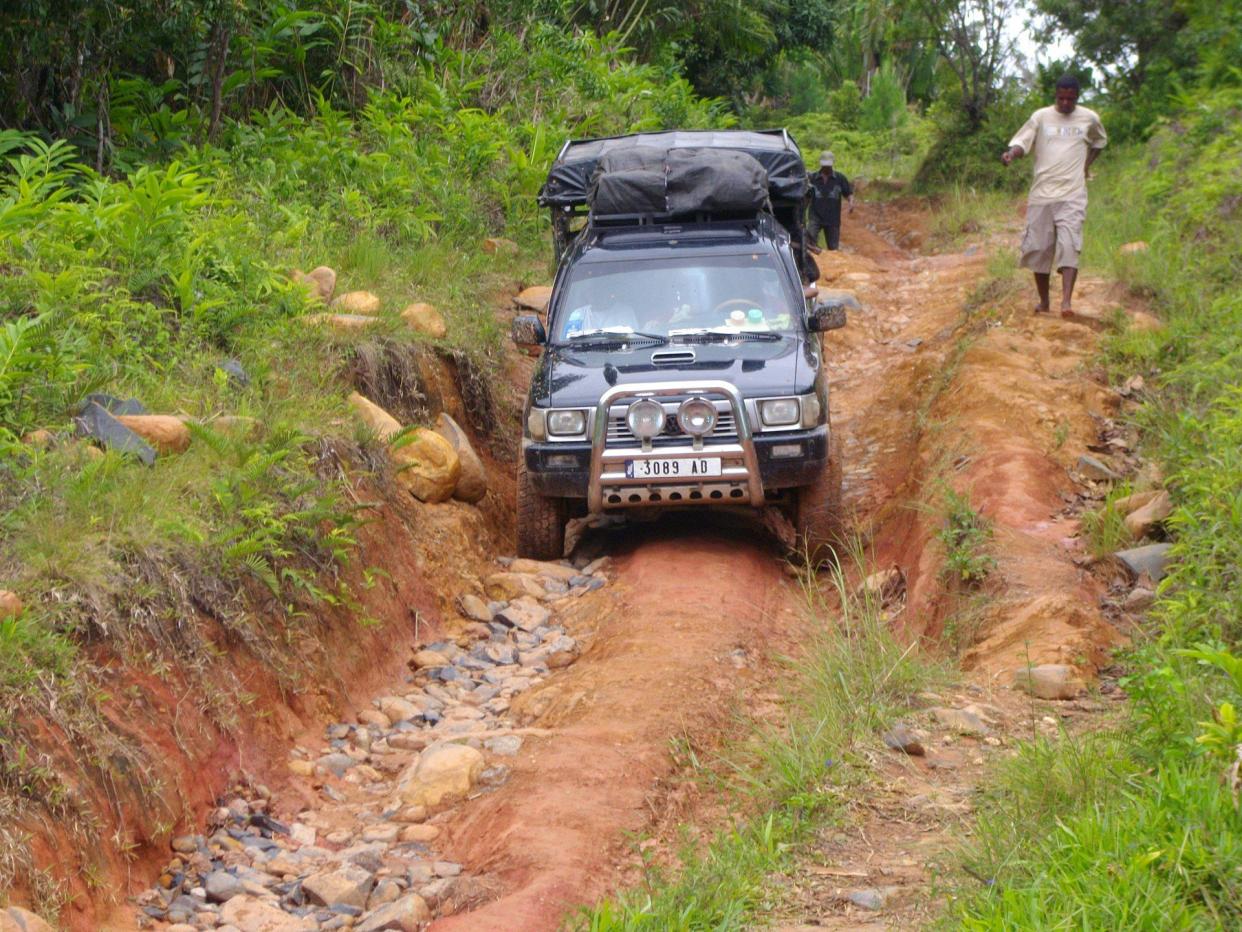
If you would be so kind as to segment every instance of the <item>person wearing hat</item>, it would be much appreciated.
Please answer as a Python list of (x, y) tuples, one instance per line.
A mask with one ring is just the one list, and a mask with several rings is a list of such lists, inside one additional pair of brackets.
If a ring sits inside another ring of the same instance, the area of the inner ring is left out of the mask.
[(841, 220), (841, 202), (843, 198), (848, 200), (850, 213), (854, 209), (853, 191), (849, 181), (845, 176), (834, 170), (834, 157), (832, 152), (826, 150), (821, 153), (818, 173), (810, 176), (811, 198), (807, 227), (808, 241), (813, 245), (818, 245), (820, 232), (823, 231), (827, 249), (836, 251), (839, 247)]

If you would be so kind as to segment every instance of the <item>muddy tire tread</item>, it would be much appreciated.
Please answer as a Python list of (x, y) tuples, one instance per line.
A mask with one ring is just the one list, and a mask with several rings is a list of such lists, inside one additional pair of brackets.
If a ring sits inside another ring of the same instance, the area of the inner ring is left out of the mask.
[(838, 548), (844, 543), (845, 535), (842, 507), (842, 463), (838, 436), (834, 430), (831, 434), (828, 466), (815, 483), (798, 490), (795, 527), (799, 536), (799, 545), (804, 548), (809, 559), (818, 562), (828, 557), (833, 548)]
[(517, 504), (516, 527), (516, 550), (519, 557), (543, 560), (558, 560), (563, 557), (566, 516), (566, 508), (563, 499), (545, 497), (537, 492), (531, 484), (525, 462), (520, 459), (518, 467), (516, 496)]

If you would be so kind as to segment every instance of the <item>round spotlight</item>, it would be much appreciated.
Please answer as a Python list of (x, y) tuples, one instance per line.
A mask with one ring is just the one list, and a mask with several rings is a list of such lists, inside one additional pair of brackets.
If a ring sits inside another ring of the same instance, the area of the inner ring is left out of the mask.
[(708, 400), (701, 398), (691, 398), (683, 403), (678, 410), (677, 419), (679, 425), (684, 432), (696, 437), (701, 437), (712, 433), (717, 421), (717, 412), (715, 406)]
[(626, 415), (627, 425), (634, 436), (642, 440), (649, 440), (660, 434), (664, 427), (665, 415), (662, 405), (650, 399), (645, 399), (634, 402), (629, 408)]

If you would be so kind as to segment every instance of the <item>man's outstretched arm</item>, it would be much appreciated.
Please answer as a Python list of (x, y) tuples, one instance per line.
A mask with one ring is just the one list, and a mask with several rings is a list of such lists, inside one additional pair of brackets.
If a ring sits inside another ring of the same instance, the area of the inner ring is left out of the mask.
[(1025, 151), (1021, 145), (1012, 145), (1003, 153), (1001, 159), (1004, 164), (1008, 165), (1016, 159), (1023, 157), (1025, 155)]

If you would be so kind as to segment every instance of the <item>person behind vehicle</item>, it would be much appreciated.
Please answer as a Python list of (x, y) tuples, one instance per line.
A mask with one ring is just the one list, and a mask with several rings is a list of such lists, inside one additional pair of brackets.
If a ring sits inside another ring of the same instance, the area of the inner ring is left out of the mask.
[(854, 208), (853, 190), (848, 179), (834, 169), (834, 154), (826, 149), (821, 155), (819, 172), (809, 176), (811, 198), (807, 228), (808, 241), (813, 245), (818, 245), (820, 232), (823, 232), (827, 249), (836, 251), (839, 247), (841, 222), (841, 200), (847, 198), (851, 214)]
[(1080, 88), (1078, 80), (1067, 73), (1056, 82), (1054, 105), (1036, 110), (1011, 141), (1001, 160), (1006, 165), (1030, 152), (1034, 151), (1033, 182), (1029, 192), (1025, 232), (1021, 249), (1020, 265), (1033, 271), (1039, 300), (1035, 313), (1050, 312), (1050, 275), (1054, 267), (1062, 276), (1061, 316), (1072, 316), (1072, 295), (1077, 275), (1087, 203), (1087, 184), (1090, 167), (1108, 141), (1100, 118), (1093, 110), (1077, 105)]

